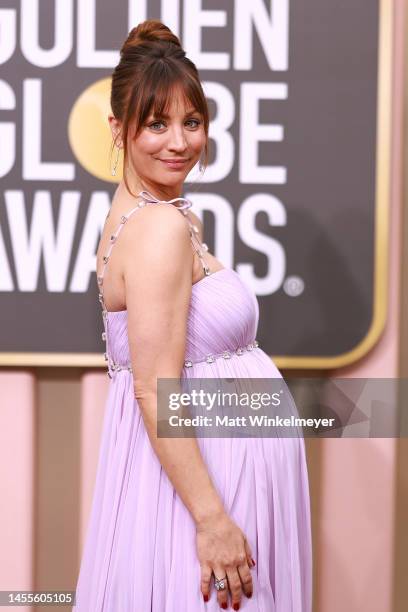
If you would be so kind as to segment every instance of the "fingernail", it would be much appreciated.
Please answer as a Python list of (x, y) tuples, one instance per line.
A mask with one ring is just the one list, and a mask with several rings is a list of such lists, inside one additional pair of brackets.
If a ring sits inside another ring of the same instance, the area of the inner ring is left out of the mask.
[(253, 593), (251, 591), (248, 595), (247, 593), (247, 597), (250, 598), (251, 598)]
[(235, 610), (239, 610), (240, 606), (240, 605), (239, 603), (235, 603), (233, 606), (234, 611)]
[(256, 564), (254, 559), (252, 557), (251, 559), (252, 563), (255, 567)]
[(228, 605), (228, 604), (224, 602), (224, 603), (221, 604), (221, 606), (223, 609), (227, 609)]
[(204, 602), (208, 602), (209, 598), (208, 595), (203, 595)]

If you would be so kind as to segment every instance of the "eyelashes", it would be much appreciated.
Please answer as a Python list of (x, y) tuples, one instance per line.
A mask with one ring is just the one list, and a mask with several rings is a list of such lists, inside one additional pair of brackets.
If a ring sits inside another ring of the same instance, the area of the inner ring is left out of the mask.
[[(165, 125), (164, 121), (158, 120), (157, 120), (147, 125), (149, 126), (148, 127), (152, 129), (152, 131), (160, 131), (153, 126), (161, 125)], [(198, 128), (201, 123), (202, 123), (201, 120), (197, 119), (193, 118), (195, 119), (189, 119), (185, 122), (188, 123), (194, 122), (192, 123), (196, 124), (192, 127), (194, 128)]]

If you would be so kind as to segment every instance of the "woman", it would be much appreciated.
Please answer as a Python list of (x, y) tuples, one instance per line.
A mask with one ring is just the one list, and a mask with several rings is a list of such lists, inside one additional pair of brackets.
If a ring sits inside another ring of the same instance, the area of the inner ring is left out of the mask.
[(255, 340), (259, 312), (256, 298), (234, 270), (224, 267), (202, 244), (202, 225), (190, 209), (191, 202), (180, 196), (185, 178), (196, 163), (207, 163), (209, 114), (197, 71), (182, 49), (178, 39), (163, 23), (149, 19), (132, 30), (122, 48), (120, 61), (112, 76), (110, 125), (117, 150), (124, 148), (124, 179), (119, 183), (103, 230), (97, 256), (97, 279), (100, 292), (110, 381), (92, 509), (76, 593), (76, 612), (192, 612), (225, 609), (270, 612), (311, 612), (311, 550), (309, 492), (303, 438), (166, 438), (157, 436), (157, 378), (282, 377), (274, 364)]

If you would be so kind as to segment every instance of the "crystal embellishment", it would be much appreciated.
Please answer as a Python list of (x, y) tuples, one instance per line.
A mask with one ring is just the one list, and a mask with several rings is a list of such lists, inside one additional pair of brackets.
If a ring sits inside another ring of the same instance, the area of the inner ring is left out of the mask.
[(104, 255), (103, 260), (105, 264), (108, 262), (109, 258), (109, 256), (105, 256)]
[[(238, 355), (242, 355), (245, 351), (245, 350), (250, 351), (259, 346), (259, 343), (255, 340), (254, 342), (250, 343), (244, 347), (239, 347), (234, 351), (226, 350), (218, 354), (208, 354), (205, 358), (194, 361), (190, 359), (185, 360), (183, 364), (185, 368), (189, 368), (193, 367), (194, 363), (212, 363), (218, 358), (222, 358), (227, 359), (231, 358), (234, 354)], [(112, 361), (111, 366), (112, 371), (118, 371), (127, 370), (132, 372), (131, 364), (118, 364)]]
[(132, 369), (131, 364), (120, 364), (113, 361), (112, 360), (111, 367), (111, 368), (114, 372), (126, 370), (132, 372)]
[(203, 363), (201, 362), (213, 363), (218, 357), (226, 359), (230, 358), (235, 354), (239, 356), (243, 355), (245, 351), (250, 351), (258, 347), (259, 343), (255, 340), (253, 342), (248, 344), (249, 345), (239, 347), (233, 351), (229, 350), (225, 350), (218, 354), (209, 354), (204, 358), (193, 362), (190, 358), (184, 362), (184, 367), (192, 367), (196, 363)]
[(121, 218), (121, 222), (122, 224), (126, 223), (127, 219), (128, 218), (124, 215), (122, 215)]

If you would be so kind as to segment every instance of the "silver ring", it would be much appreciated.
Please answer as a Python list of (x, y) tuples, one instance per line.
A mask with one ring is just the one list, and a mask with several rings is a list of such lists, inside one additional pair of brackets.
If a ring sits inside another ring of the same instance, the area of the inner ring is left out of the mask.
[(223, 577), (225, 578), (217, 579), (214, 574), (215, 580), (215, 589), (218, 591), (226, 589), (226, 582), (227, 576)]

